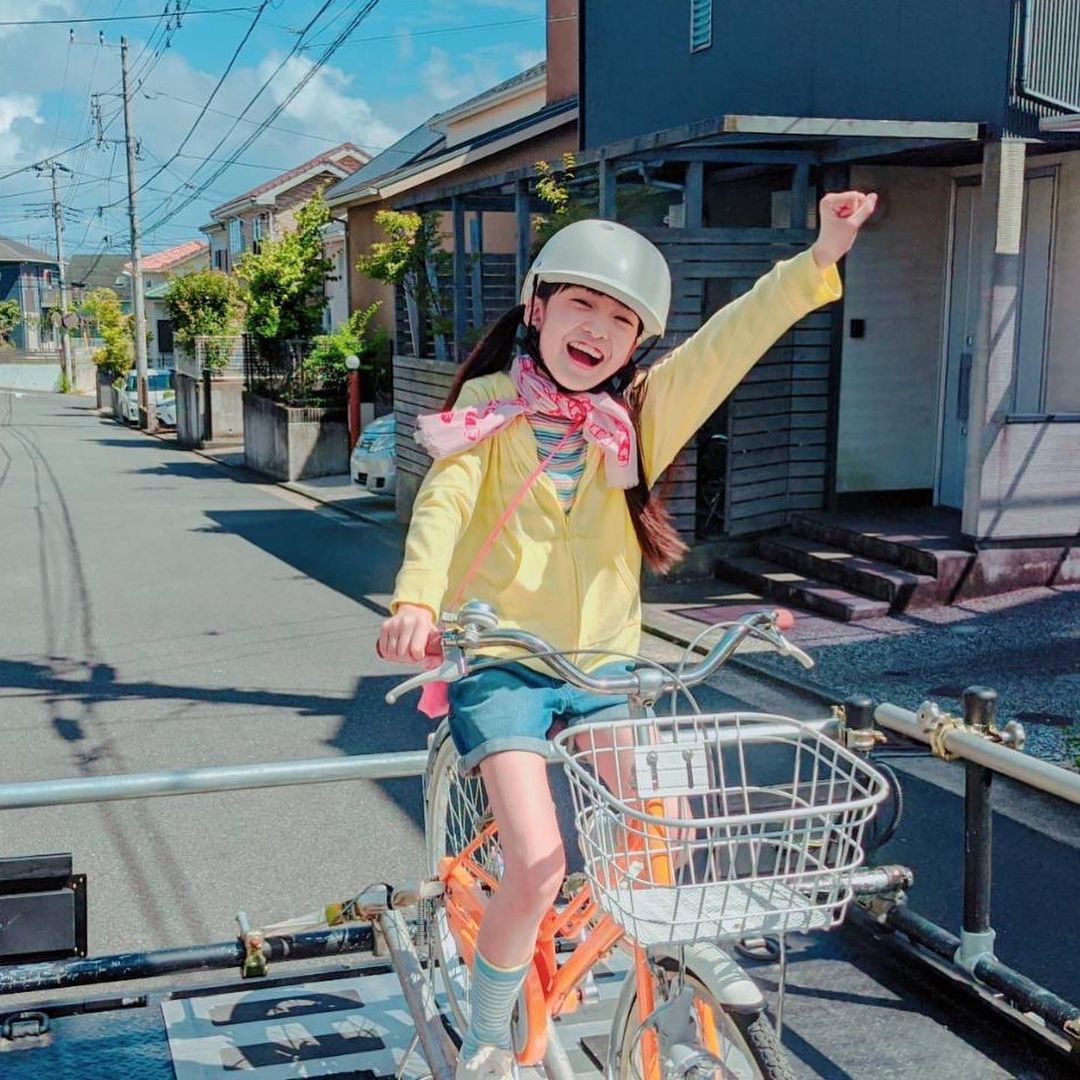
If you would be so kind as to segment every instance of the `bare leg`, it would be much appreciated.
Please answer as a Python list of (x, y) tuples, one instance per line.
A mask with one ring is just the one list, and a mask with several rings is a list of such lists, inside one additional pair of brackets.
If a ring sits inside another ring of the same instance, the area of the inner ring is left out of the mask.
[(509, 969), (527, 963), (531, 958), (539, 925), (557, 895), (565, 873), (565, 856), (547, 776), (546, 760), (538, 754), (520, 751), (506, 751), (484, 759), (479, 766), (498, 829), (504, 864), (503, 880), (487, 907), (478, 936), (477, 949), (490, 964)]

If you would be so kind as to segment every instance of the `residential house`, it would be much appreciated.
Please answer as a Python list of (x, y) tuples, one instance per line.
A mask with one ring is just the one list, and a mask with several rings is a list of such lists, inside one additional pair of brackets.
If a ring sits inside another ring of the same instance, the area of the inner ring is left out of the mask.
[[(296, 210), (306, 203), (318, 189), (329, 187), (363, 167), (371, 156), (351, 143), (342, 143), (228, 201), (211, 211), (211, 222), (201, 227), (209, 242), (209, 257), (212, 268), (229, 272), (238, 257), (246, 251), (258, 251), (263, 239), (279, 237), (294, 226)], [(330, 271), (333, 278), (343, 270), (344, 257), (341, 230), (330, 227), (327, 231), (326, 254), (338, 269)], [(349, 314), (340, 300), (335, 304), (332, 299), (337, 289), (336, 281), (329, 281), (327, 329)]]
[(107, 287), (118, 293), (126, 311), (130, 309), (130, 277), (124, 272), (130, 261), (129, 255), (98, 252), (94, 254), (76, 254), (67, 259), (67, 275), (72, 303), (77, 307), (88, 292), (100, 287)]
[[(521, 280), (527, 267), (533, 215), (546, 209), (534, 194), (537, 160), (556, 161), (577, 147), (577, 35), (575, 18), (550, 18), (553, 11), (576, 9), (576, 0), (549, 0), (548, 57), (545, 61), (428, 120), (326, 194), (333, 210), (346, 213), (350, 308), (354, 310), (382, 300), (377, 323), (395, 337), (394, 395), (398, 426), (398, 516), (406, 518), (429, 459), (411, 440), (417, 413), (436, 409), (454, 372), (450, 358), (460, 359), (483, 326), (516, 302)], [(452, 274), (438, 281), (452, 328), (443, 335), (424, 334), (421, 320), (404, 295), (369, 279), (356, 270), (357, 258), (383, 237), (374, 215), (387, 208), (439, 213), (444, 247), (451, 257)]]
[(59, 282), (59, 265), (54, 257), (15, 240), (0, 236), (0, 300), (17, 300), (22, 313), (22, 319), (10, 335), (10, 342), (16, 349), (33, 352), (60, 349), (55, 329), (47, 316), (50, 308), (58, 308), (60, 303)]
[[(620, 5), (582, 4), (581, 160), (596, 163), (600, 214), (616, 216), (616, 195), (648, 178), (678, 200), (664, 225), (646, 230), (668, 255), (676, 286), (668, 344), (674, 344), (772, 265), (813, 241), (815, 204), (821, 192), (851, 187), (880, 192), (880, 206), (845, 265), (845, 300), (806, 319), (771, 350), (702, 432), (697, 524), (721, 539), (760, 537), (754, 559), (732, 557), (724, 568), (756, 589), (826, 609), (828, 590), (866, 569), (893, 610), (921, 591), (938, 564), (929, 532), (939, 547), (999, 553), (989, 560), (961, 563), (960, 576), (930, 583), (930, 596), (994, 587), (995, 566), (1015, 584), (1080, 577), (1075, 541), (1080, 529), (1080, 368), (1074, 347), (1080, 328), (1080, 16), (1049, 0), (881, 0), (851, 34), (852, 4), (839, 0), (810, 5), (726, 5), (700, 0), (659, 5), (629, 0)], [(891, 557), (913, 572), (882, 585), (888, 571), (873, 562)], [(851, 520), (873, 506), (893, 516), (885, 525)], [(918, 535), (904, 537), (904, 507), (912, 507)]]
[[(517, 212), (512, 194), (497, 200), (478, 198), (466, 209), (459, 199), (457, 206), (467, 217), (454, 224), (454, 208), (449, 190), (453, 185), (479, 182), (517, 168), (531, 173), (536, 160), (556, 159), (576, 148), (576, 96), (561, 78), (561, 67), (552, 71), (542, 62), (460, 104), (428, 119), (347, 179), (327, 190), (326, 197), (334, 212), (346, 214), (350, 309), (355, 310), (382, 300), (376, 323), (391, 333), (403, 330), (401, 297), (395, 305), (393, 290), (357, 272), (356, 260), (385, 236), (373, 220), (380, 210), (394, 208), (441, 212), (445, 249), (494, 256), (504, 268), (502, 288), (492, 290), (483, 306), (498, 315), (497, 302), (511, 299), (518, 258)], [(531, 199), (523, 212), (540, 207)], [(410, 348), (401, 334), (400, 347)]]
[[(189, 240), (165, 250), (144, 256), (142, 262), (146, 323), (151, 335), (148, 345), (148, 362), (151, 367), (174, 367), (173, 327), (165, 300), (172, 280), (192, 272), (209, 268), (209, 244), (204, 240)], [(130, 279), (132, 265), (129, 261), (124, 263), (123, 272), (126, 280)], [(130, 284), (126, 291), (130, 294)]]

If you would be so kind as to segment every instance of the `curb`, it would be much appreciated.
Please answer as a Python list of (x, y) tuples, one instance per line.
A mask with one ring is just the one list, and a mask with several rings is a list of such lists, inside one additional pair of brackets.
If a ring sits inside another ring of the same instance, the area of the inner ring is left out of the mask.
[[(352, 507), (345, 506), (334, 500), (320, 498), (318, 494), (300, 487), (291, 481), (278, 481), (268, 476), (264, 482), (269, 486), (276, 486), (338, 512), (376, 527), (394, 531), (400, 528), (396, 520), (393, 524), (370, 517)], [(192, 453), (220, 467), (234, 472), (243, 471), (252, 472), (253, 477), (263, 475), (225, 462), (215, 456), (211, 449), (195, 447), (181, 447), (176, 444), (175, 449)], [(150, 436), (161, 442), (171, 442), (176, 436), (138, 429), (141, 434)], [(243, 444), (222, 443), (216, 445), (218, 449), (234, 448)]]

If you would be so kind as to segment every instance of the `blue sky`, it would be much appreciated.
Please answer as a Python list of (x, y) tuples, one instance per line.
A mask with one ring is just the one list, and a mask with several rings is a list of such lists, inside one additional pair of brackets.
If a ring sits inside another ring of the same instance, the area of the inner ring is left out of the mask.
[[(143, 251), (152, 252), (196, 236), (212, 207), (342, 141), (353, 141), (373, 154), (436, 111), (441, 111), (543, 59), (545, 0), (381, 0), (266, 130), (186, 208), (179, 208), (241, 144), (313, 67), (331, 41), (371, 0), (333, 0), (302, 39), (298, 33), (329, 0), (269, 0), (255, 23), (259, 0), (180, 0), (181, 24), (161, 18), (178, 0), (0, 0), (0, 178), (0, 234), (53, 251), (48, 180), (23, 167), (54, 153), (73, 172), (61, 178), (61, 198), (66, 208), (65, 239), (68, 253), (128, 250), (123, 133), (119, 94), (120, 37), (128, 37), (132, 69), (142, 82), (133, 104), (139, 141), (140, 218), (149, 231)], [(173, 157), (253, 21), (255, 27), (201, 122), (178, 157)], [(90, 92), (99, 92), (105, 141), (59, 153), (93, 135)], [(233, 122), (282, 60), (286, 62), (239, 124)], [(32, 26), (3, 25), (22, 20), (60, 20)], [(225, 140), (210, 164), (204, 160), (224, 135)]]

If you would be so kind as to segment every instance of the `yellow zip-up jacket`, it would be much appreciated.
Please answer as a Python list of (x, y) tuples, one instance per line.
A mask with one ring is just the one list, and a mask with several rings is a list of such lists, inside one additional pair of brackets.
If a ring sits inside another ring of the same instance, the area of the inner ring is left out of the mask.
[[(641, 553), (623, 491), (606, 484), (601, 449), (588, 443), (585, 467), (571, 511), (564, 513), (550, 477), (542, 473), (498, 535), (490, 552), (468, 585), (466, 598), (486, 601), (495, 608), (502, 626), (528, 630), (561, 649), (594, 649), (637, 654), (641, 635), (640, 581)], [(760, 357), (801, 317), (842, 295), (836, 268), (819, 269), (809, 250), (777, 265), (748, 291), (712, 316), (692, 337), (650, 368), (640, 423), (640, 450), (647, 480), (651, 484)], [(424, 605), (437, 616), (456, 596), (461, 579), (507, 507), (538, 464), (536, 440), (526, 417), (517, 417), (495, 435), (432, 466), (417, 495), (392, 602)], [(500, 373), (466, 381), (456, 404), (461, 406), (517, 396), (510, 376)], [(590, 671), (612, 657), (581, 656), (579, 665)]]

